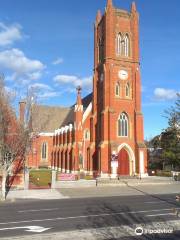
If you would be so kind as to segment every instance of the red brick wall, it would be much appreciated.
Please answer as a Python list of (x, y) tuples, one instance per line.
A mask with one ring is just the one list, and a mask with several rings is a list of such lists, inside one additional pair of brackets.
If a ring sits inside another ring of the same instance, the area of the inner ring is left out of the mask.
[[(47, 167), (51, 166), (51, 157), (53, 146), (53, 137), (51, 136), (37, 136), (34, 140), (29, 154), (27, 158), (28, 163), (27, 163), (29, 167), (33, 168), (37, 168), (42, 166), (43, 167)], [(48, 154), (47, 161), (43, 161), (42, 158), (42, 145), (45, 141), (46, 142), (48, 147)]]

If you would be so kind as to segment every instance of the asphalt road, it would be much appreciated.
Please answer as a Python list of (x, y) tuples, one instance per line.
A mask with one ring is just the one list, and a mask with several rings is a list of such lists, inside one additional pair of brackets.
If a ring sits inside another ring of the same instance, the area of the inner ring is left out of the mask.
[[(6, 203), (0, 204), (0, 238), (18, 236), (20, 240), (23, 235), (35, 235), (44, 230), (45, 233), (50, 233), (66, 231), (95, 229), (95, 233), (103, 235), (104, 238), (115, 239), (112, 231), (107, 232), (110, 227), (121, 229), (122, 235), (121, 239), (125, 240), (130, 239), (180, 239), (180, 227), (177, 231), (175, 225), (180, 223), (180, 218), (174, 215), (172, 209), (179, 207), (175, 201), (175, 194), (167, 194), (157, 195), (142, 195), (126, 196), (104, 197), (83, 198), (55, 200), (33, 201), (21, 201), (13, 203)], [(130, 234), (130, 230), (134, 231), (137, 226), (143, 226), (143, 229), (151, 228), (152, 229), (164, 229), (172, 232), (169, 234), (145, 234), (141, 236), (136, 236), (136, 234)]]

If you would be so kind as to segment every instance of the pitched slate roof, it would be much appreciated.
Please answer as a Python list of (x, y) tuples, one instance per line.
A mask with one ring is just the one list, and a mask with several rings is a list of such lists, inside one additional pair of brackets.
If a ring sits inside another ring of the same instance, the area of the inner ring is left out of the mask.
[(82, 102), (84, 110), (87, 108), (90, 103), (91, 101), (92, 103), (93, 93), (88, 94), (90, 95), (85, 96), (82, 100)]
[[(83, 98), (82, 99), (82, 103), (84, 111), (88, 106), (92, 100), (92, 98), (93, 94), (91, 93), (89, 94)], [(76, 103), (75, 104), (70, 107), (74, 107)]]
[(56, 107), (43, 105), (37, 105), (33, 107), (32, 112), (32, 130), (35, 132), (54, 132), (54, 130), (59, 128), (72, 110), (71, 108), (60, 107)]
[[(55, 106), (39, 105), (35, 105), (32, 110), (32, 129), (33, 131), (38, 133), (43, 132), (54, 132), (54, 130), (59, 128), (65, 125), (67, 125), (74, 122), (74, 105), (70, 107), (59, 107)], [(92, 100), (92, 93), (82, 99), (82, 103), (85, 111), (88, 106)]]

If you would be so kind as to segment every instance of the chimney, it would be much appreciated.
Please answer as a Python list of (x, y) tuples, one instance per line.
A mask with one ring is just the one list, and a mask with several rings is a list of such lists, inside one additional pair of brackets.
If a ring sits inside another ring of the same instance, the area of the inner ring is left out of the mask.
[(19, 118), (21, 123), (24, 124), (25, 117), (25, 113), (26, 103), (25, 101), (20, 101), (19, 104)]

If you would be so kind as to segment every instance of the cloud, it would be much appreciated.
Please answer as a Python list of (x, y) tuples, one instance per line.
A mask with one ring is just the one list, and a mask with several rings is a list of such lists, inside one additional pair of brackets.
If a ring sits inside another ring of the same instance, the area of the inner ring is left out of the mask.
[(42, 72), (38, 71), (39, 72), (35, 72), (27, 74), (28, 78), (31, 80), (37, 80), (41, 78), (42, 76)]
[(61, 92), (51, 91), (53, 92), (45, 92), (38, 95), (38, 97), (42, 99), (46, 99), (56, 97), (61, 95)]
[(4, 23), (0, 22), (0, 46), (5, 46), (12, 45), (15, 41), (20, 40), (22, 39), (22, 35), (21, 30), (22, 27), (18, 24), (8, 25), (10, 26), (5, 25)]
[(82, 86), (82, 88), (90, 90), (92, 89), (92, 78), (91, 76), (89, 77), (80, 78), (76, 76), (72, 75), (56, 75), (53, 80), (55, 80), (53, 81), (59, 84), (72, 85), (75, 87), (80, 86)]
[(60, 95), (61, 93), (54, 90), (53, 88), (46, 84), (40, 83), (33, 83), (35, 84), (31, 84), (29, 87), (29, 89), (32, 89), (39, 99), (44, 99), (55, 97)]
[(0, 67), (1, 67), (12, 70), (13, 71), (20, 74), (25, 73), (31, 73), (35, 71), (39, 71), (43, 70), (44, 66), (40, 61), (36, 60), (32, 60), (26, 57), (24, 53), (21, 50), (14, 48), (13, 49), (7, 50), (0, 52)]
[(41, 83), (33, 83), (35, 84), (31, 84), (30, 87), (31, 88), (42, 90), (52, 90), (52, 89), (49, 85)]
[(24, 83), (26, 82), (28, 83), (34, 80), (41, 78), (43, 69), (45, 68), (45, 65), (38, 60), (34, 60), (27, 57), (25, 55), (21, 50), (14, 48), (12, 49), (5, 50), (0, 52), (0, 67), (1, 71), (4, 70), (8, 70), (12, 71), (12, 74), (8, 76), (8, 81), (16, 81)]
[(51, 63), (54, 65), (62, 64), (64, 62), (63, 58), (57, 58), (56, 60)]
[(156, 88), (154, 91), (154, 93), (155, 99), (163, 101), (168, 100), (173, 100), (177, 98), (177, 95), (178, 91), (176, 90), (170, 89), (160, 88)]

